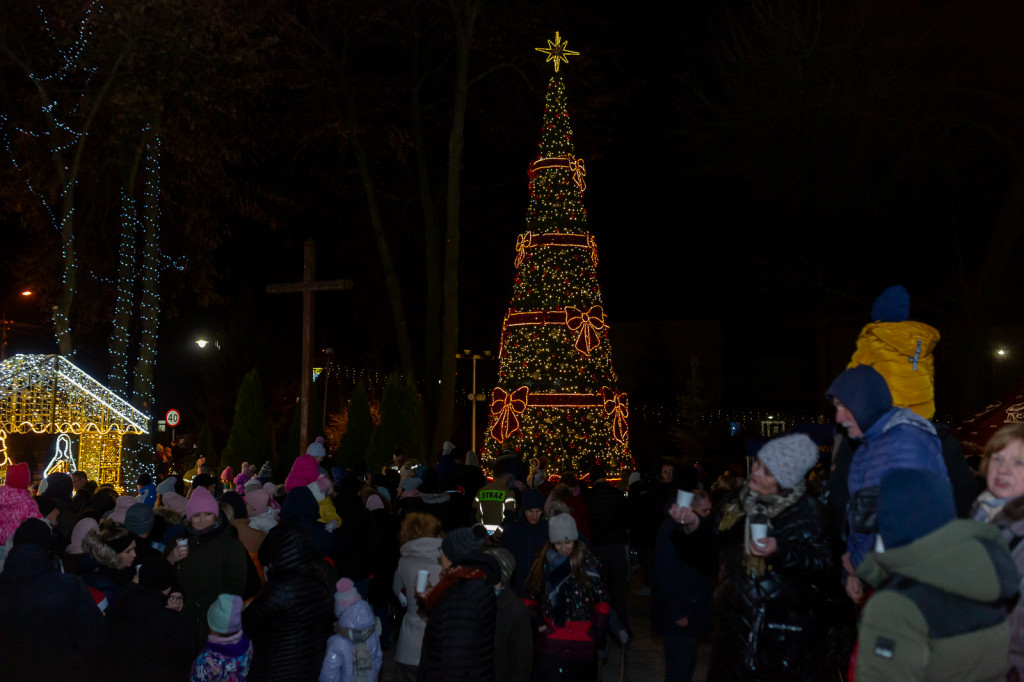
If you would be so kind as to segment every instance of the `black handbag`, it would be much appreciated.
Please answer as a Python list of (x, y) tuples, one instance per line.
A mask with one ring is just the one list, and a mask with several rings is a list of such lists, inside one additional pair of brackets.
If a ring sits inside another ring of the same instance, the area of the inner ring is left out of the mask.
[(878, 530), (877, 512), (879, 491), (879, 486), (872, 486), (861, 489), (854, 493), (849, 502), (849, 511), (848, 516), (851, 530), (856, 533), (867, 534), (875, 534)]

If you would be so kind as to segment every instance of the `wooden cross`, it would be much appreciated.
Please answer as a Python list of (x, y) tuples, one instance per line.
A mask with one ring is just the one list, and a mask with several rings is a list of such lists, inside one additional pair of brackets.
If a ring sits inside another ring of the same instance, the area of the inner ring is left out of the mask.
[(267, 293), (302, 293), (303, 303), (302, 358), (300, 400), (300, 448), (310, 443), (309, 434), (310, 405), (312, 389), (312, 350), (314, 319), (314, 292), (332, 290), (348, 290), (353, 288), (354, 284), (352, 280), (315, 281), (315, 245), (313, 240), (305, 240), (304, 245), (304, 259), (303, 278), (301, 282), (267, 285)]

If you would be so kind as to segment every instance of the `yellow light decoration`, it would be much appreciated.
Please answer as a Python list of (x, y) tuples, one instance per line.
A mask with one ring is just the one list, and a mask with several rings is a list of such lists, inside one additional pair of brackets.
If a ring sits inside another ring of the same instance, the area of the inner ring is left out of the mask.
[(79, 446), (79, 468), (100, 483), (110, 483), (121, 490), (121, 446), (123, 436), (129, 434), (147, 434), (148, 417), (109, 390), (65, 358), (57, 355), (16, 355), (0, 363), (0, 479), (5, 479), (7, 465), (11, 464), (6, 447), (7, 434), (69, 434), (81, 436)]
[(535, 234), (527, 232), (519, 235), (516, 246), (517, 254), (515, 264), (517, 268), (521, 267), (528, 254), (527, 249), (542, 247), (551, 247), (584, 248), (589, 250), (593, 267), (596, 268), (598, 264), (598, 256), (596, 242), (593, 236), (588, 233), (579, 234), (567, 233), (557, 233)]
[[(497, 384), (492, 394), (490, 427), (482, 453), (485, 464), (506, 449), (524, 458), (545, 456), (553, 472), (569, 467), (579, 469), (601, 462), (610, 473), (628, 470), (633, 464), (628, 445), (628, 399), (616, 389), (618, 379), (613, 367), (607, 320), (597, 275), (597, 242), (587, 229), (587, 216), (583, 200), (585, 169), (574, 151), (564, 83), (558, 74), (551, 79), (547, 92), (538, 154), (529, 168), (529, 200), (525, 229), (516, 242), (515, 273), (508, 309), (502, 323)], [(567, 53), (557, 33), (555, 43), (543, 50), (557, 65)]]
[(535, 48), (536, 51), (544, 53), (548, 55), (546, 62), (554, 62), (554, 70), (557, 74), (561, 63), (568, 63), (568, 56), (579, 56), (580, 53), (576, 51), (571, 51), (567, 49), (568, 42), (561, 39), (559, 32), (556, 31), (555, 41), (547, 40), (547, 48)]
[(568, 168), (573, 174), (573, 180), (581, 194), (586, 188), (585, 177), (586, 173), (585, 166), (583, 159), (578, 159), (571, 153), (561, 157), (554, 157), (540, 158), (531, 163), (530, 170), (531, 179), (535, 171), (558, 168)]
[(43, 478), (54, 472), (72, 473), (77, 468), (73, 457), (71, 454), (71, 441), (69, 435), (62, 434), (57, 437), (54, 456), (43, 470)]
[(599, 393), (593, 394), (563, 393), (530, 393), (528, 386), (522, 386), (512, 393), (508, 393), (499, 387), (494, 388), (490, 410), (493, 418), (490, 430), (491, 435), (497, 442), (503, 442), (513, 435), (520, 427), (520, 416), (529, 408), (565, 409), (602, 407), (605, 414), (613, 418), (613, 436), (620, 444), (626, 444), (628, 440), (628, 401), (627, 394), (615, 391), (608, 387), (603, 387)]
[(584, 356), (588, 356), (593, 349), (601, 342), (601, 333), (608, 328), (602, 306), (597, 305), (585, 311), (573, 306), (569, 306), (560, 311), (511, 312), (507, 314), (506, 326), (547, 325), (565, 325), (570, 332), (575, 333), (574, 348)]

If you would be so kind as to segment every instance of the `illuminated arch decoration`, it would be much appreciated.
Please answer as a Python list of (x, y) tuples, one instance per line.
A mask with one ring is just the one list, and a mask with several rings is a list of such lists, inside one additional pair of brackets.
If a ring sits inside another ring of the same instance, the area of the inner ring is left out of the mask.
[[(623, 472), (634, 465), (629, 451), (628, 398), (617, 389), (618, 379), (613, 367), (608, 320), (597, 276), (598, 257), (596, 239), (589, 231), (583, 197), (586, 188), (584, 163), (575, 154), (563, 80), (557, 73), (548, 84), (538, 153), (529, 167), (529, 201), (525, 228), (516, 241), (512, 295), (502, 323), (497, 384), (491, 395), (489, 427), (482, 452), (486, 464), (508, 449), (525, 459), (544, 457), (555, 470), (571, 467), (580, 470), (600, 462), (611, 472)], [(565, 43), (557, 39), (542, 51), (563, 61)]]
[[(148, 417), (99, 383), (64, 357), (57, 355), (22, 355), (18, 354), (0, 363), (0, 479), (5, 480), (7, 466), (12, 463), (6, 448), (6, 439), (8, 434), (67, 434), (79, 436), (79, 468), (100, 484), (110, 483), (122, 491), (121, 454), (123, 436), (130, 434), (147, 434)], [(70, 450), (66, 458), (73, 464)]]

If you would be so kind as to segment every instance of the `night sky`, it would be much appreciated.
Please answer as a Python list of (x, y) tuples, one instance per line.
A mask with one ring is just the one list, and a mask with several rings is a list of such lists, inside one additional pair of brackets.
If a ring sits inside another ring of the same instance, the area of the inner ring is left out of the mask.
[[(671, 406), (689, 377), (691, 354), (700, 360), (699, 378), (713, 408), (783, 410), (805, 416), (826, 412), (822, 392), (847, 359), (874, 297), (890, 284), (904, 284), (912, 295), (912, 316), (938, 327), (939, 415), (956, 421), (981, 408), (1019, 375), (1021, 312), (1016, 295), (1024, 200), (1024, 51), (1019, 39), (1024, 10), (1009, 2), (856, 2), (780, 10), (773, 2), (705, 2), (641, 8), (625, 2), (487, 4), (477, 21), (470, 75), (487, 74), (469, 92), (462, 188), (460, 278), (460, 347), (495, 352), (512, 284), (515, 240), (525, 223), (528, 164), (536, 153), (549, 66), (534, 50), (558, 31), (581, 55), (564, 69), (577, 154), (586, 160), (588, 225), (600, 248), (599, 274), (621, 380), (638, 407)], [(332, 347), (340, 364), (379, 375), (398, 368), (390, 311), (361, 183), (336, 81), (321, 54), (260, 13), (292, 12), (332, 46), (348, 45), (346, 68), (360, 108), (360, 141), (368, 151), (403, 292), (417, 363), (423, 357), (424, 246), (408, 95), (412, 32), (404, 3), (393, 20), (368, 3), (350, 2), (340, 18), (313, 1), (282, 8), (255, 2), (251, 29), (205, 25), (195, 29), (205, 60), (175, 54), (171, 29), (159, 79), (144, 95), (157, 102), (167, 131), (162, 169), (163, 249), (186, 270), (167, 269), (157, 388), (158, 411), (175, 405), (196, 419), (205, 410), (229, 411), (241, 374), (258, 365), (274, 405), (286, 405), (299, 360), (300, 298), (265, 294), (266, 284), (300, 280), (303, 240), (317, 240), (319, 279), (354, 279), (354, 291), (317, 294), (317, 348)], [(93, 159), (80, 187), (83, 275), (80, 360), (100, 377), (105, 374), (111, 244), (116, 244), (116, 168)], [(11, 303), (7, 306), (27, 322), (43, 323), (58, 272), (52, 233), (8, 162), (3, 171), (1, 290), (48, 281), (37, 304)], [(442, 200), (451, 100), (450, 16), (427, 16), (422, 41), (425, 140), (435, 198)], [(31, 123), (30, 91), (6, 52), (0, 101), (12, 122)], [(127, 121), (109, 114), (98, 128), (90, 150), (102, 159)], [(16, 33), (38, 31), (31, 11), (17, 12), (0, 37), (14, 53), (24, 48)], [(10, 351), (52, 351), (36, 335), (13, 334)], [(221, 339), (221, 352), (200, 354), (192, 342), (199, 333)], [(1002, 366), (991, 359), (998, 344), (1012, 351)], [(220, 63), (215, 50), (250, 56)]]

